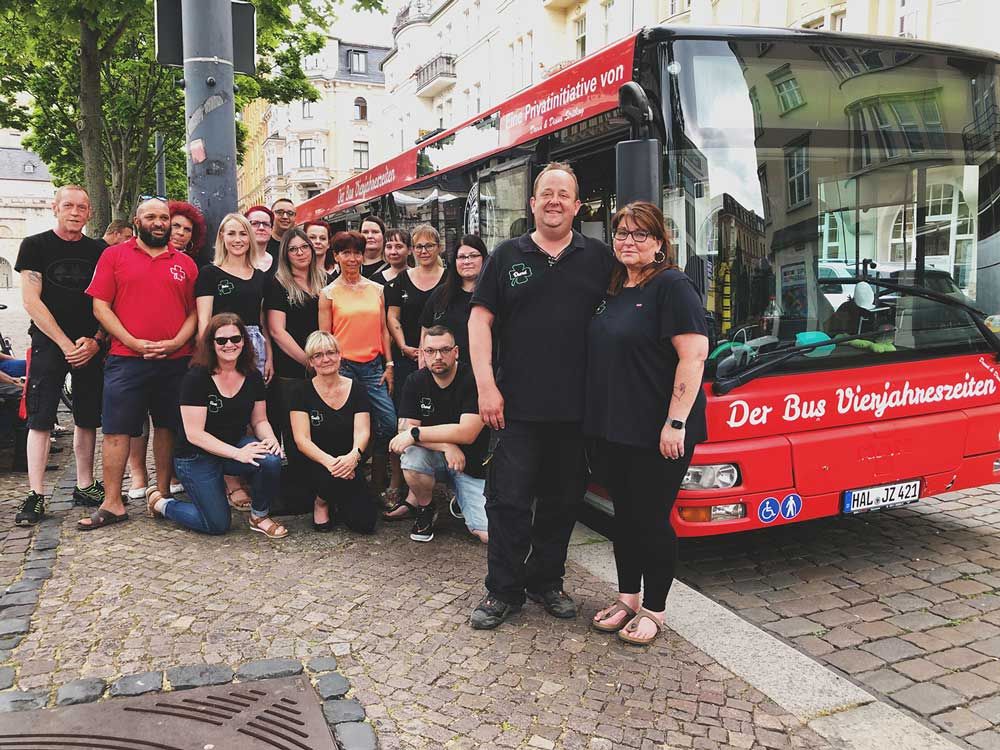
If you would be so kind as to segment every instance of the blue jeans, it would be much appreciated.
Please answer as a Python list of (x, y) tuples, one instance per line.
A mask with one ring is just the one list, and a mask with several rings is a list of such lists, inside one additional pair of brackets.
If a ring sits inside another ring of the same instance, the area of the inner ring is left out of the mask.
[[(176, 472), (192, 502), (188, 503), (175, 500), (167, 503), (163, 512), (166, 517), (185, 527), (207, 534), (223, 534), (229, 529), (231, 521), (224, 476), (250, 476), (251, 512), (256, 518), (268, 517), (271, 499), (277, 497), (280, 481), (281, 459), (269, 453), (258, 460), (258, 466), (203, 453), (190, 457), (175, 457), (174, 464)], [(237, 443), (237, 447), (242, 447), (257, 440), (252, 437), (244, 437)]]
[(452, 469), (447, 465), (443, 452), (430, 450), (421, 446), (413, 445), (405, 450), (401, 458), (401, 467), (404, 471), (411, 471), (435, 477), (435, 481), (450, 485), (454, 490), (466, 524), (470, 531), (487, 531), (488, 521), (485, 509), (485, 479), (479, 479)]
[(0, 371), (12, 377), (26, 377), (26, 360), (22, 359), (13, 359), (11, 360), (4, 360), (0, 361)]
[[(397, 421), (396, 410), (385, 383), (379, 383), (384, 371), (382, 357), (378, 356), (369, 362), (361, 363), (343, 359), (339, 373), (364, 386), (371, 403), (372, 429), (375, 443), (387, 443), (397, 432)], [(395, 387), (401, 387), (400, 383)]]

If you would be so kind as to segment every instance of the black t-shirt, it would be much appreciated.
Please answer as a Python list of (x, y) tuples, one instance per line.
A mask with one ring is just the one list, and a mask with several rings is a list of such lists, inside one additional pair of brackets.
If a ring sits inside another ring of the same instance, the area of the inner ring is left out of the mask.
[(311, 439), (321, 450), (333, 456), (345, 455), (352, 450), (354, 443), (354, 426), (355, 414), (371, 412), (370, 402), (363, 384), (357, 381), (353, 381), (346, 401), (340, 409), (332, 409), (317, 392), (311, 378), (298, 383), (292, 390), (289, 400), (289, 410), (308, 413), (310, 421)]
[[(671, 342), (673, 336), (686, 333), (708, 334), (701, 298), (689, 277), (679, 271), (662, 271), (641, 288), (626, 288), (600, 305), (588, 328), (588, 354), (585, 429), (586, 434), (622, 444), (658, 448), (660, 432), (666, 420), (672, 395), (678, 356)], [(689, 444), (707, 440), (704, 391), (700, 389), (686, 423), (686, 436)]]
[[(52, 229), (42, 233), (26, 237), (22, 240), (15, 266), (15, 271), (35, 271), (42, 274), (41, 299), (65, 334), (73, 341), (82, 336), (94, 336), (99, 326), (93, 312), (93, 299), (84, 293), (92, 280), (98, 259), (106, 245), (85, 235), (73, 242), (60, 239)], [(33, 323), (29, 329), (30, 334), (41, 333)]]
[(217, 266), (209, 264), (200, 269), (195, 285), (195, 297), (213, 297), (213, 315), (225, 312), (236, 313), (247, 326), (260, 326), (260, 312), (268, 275), (255, 268), (251, 279), (243, 279), (228, 273)]
[(272, 257), (272, 262), (268, 270), (264, 272), (266, 276), (273, 277), (278, 267), (278, 260), (280, 249), (281, 240), (276, 239), (272, 236), (268, 241), (266, 248), (266, 252)]
[(433, 291), (424, 307), (420, 322), (421, 328), (430, 328), (436, 325), (443, 325), (453, 333), (456, 343), (459, 347), (459, 362), (469, 366), (471, 362), (468, 341), (468, 323), (471, 311), (472, 292), (467, 292), (461, 289), (456, 290), (455, 294), (443, 310), (438, 310), (439, 300), (443, 297), (444, 289), (441, 285)]
[[(246, 376), (243, 384), (235, 396), (230, 398), (222, 395), (208, 370), (203, 367), (193, 367), (185, 375), (181, 383), (180, 402), (181, 406), (198, 406), (207, 408), (205, 431), (226, 443), (234, 446), (245, 436), (255, 402), (265, 400), (265, 386), (262, 376), (255, 370)], [(175, 456), (190, 457), (206, 451), (187, 442), (182, 422), (175, 442)]]
[(486, 261), (471, 303), (484, 306), (494, 314), (493, 335), (495, 350), (496, 380), (505, 400), (505, 419), (563, 422), (582, 421), (584, 409), (584, 370), (586, 362), (587, 324), (606, 292), (615, 260), (607, 244), (574, 231), (571, 242), (555, 262), (539, 249), (528, 234), (500, 243)]
[[(275, 279), (271, 279), (264, 298), (264, 309), (285, 312), (285, 329), (302, 349), (309, 335), (318, 329), (318, 297), (311, 297), (302, 305), (291, 304), (287, 290)], [(289, 378), (304, 378), (306, 374), (304, 367), (284, 352), (278, 343), (274, 342), (275, 373), (278, 377)]]
[(362, 263), (360, 273), (363, 277), (384, 285), (385, 281), (382, 277), (375, 278), (381, 271), (388, 267), (388, 263), (381, 259), (371, 263)]
[[(458, 424), (463, 414), (479, 414), (478, 395), (473, 375), (470, 369), (459, 365), (455, 378), (447, 388), (439, 388), (429, 369), (423, 368), (411, 374), (405, 381), (399, 412), (401, 418), (419, 420), (422, 426), (449, 424)], [(483, 461), (488, 450), (489, 430), (485, 426), (474, 443), (460, 446), (466, 458), (465, 474), (482, 479), (485, 475)]]
[(405, 271), (396, 276), (386, 288), (386, 308), (395, 306), (400, 308), (400, 320), (404, 335), (405, 342), (410, 346), (419, 346), (420, 336), (421, 319), (425, 306), (433, 291), (439, 287), (444, 277), (443, 273), (437, 283), (429, 290), (425, 291), (418, 288), (414, 285), (409, 273)]

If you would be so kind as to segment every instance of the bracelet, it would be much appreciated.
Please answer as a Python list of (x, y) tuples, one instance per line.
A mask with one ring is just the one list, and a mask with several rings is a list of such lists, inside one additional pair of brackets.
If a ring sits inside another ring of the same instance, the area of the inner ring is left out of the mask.
[(394, 367), (395, 363), (394, 362), (390, 360), (391, 361), (386, 361), (384, 365), (385, 368)]

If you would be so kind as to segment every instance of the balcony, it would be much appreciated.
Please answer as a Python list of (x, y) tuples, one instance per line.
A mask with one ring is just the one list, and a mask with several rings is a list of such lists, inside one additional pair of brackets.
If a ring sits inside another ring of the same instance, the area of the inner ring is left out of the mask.
[(442, 54), (435, 57), (417, 69), (416, 74), (417, 87), (416, 96), (424, 98), (432, 98), (454, 85), (457, 80), (455, 70), (455, 56)]

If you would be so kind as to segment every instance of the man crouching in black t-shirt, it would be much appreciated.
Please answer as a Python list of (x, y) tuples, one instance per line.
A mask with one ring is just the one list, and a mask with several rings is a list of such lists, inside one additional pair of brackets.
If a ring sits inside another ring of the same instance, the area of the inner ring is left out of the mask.
[(426, 329), (422, 351), (427, 366), (410, 375), (404, 383), (399, 413), (404, 428), (390, 443), (390, 450), (402, 455), (401, 466), (411, 497), (416, 503), (416, 519), (410, 536), (413, 541), (428, 542), (434, 537), (434, 513), (431, 503), (434, 484), (438, 480), (452, 485), (463, 518), (471, 533), (483, 542), (488, 542), (484, 490), (485, 486), (483, 462), (488, 448), (489, 435), (479, 415), (478, 396), (472, 373), (458, 364), (459, 352), (453, 332), (441, 325)]

